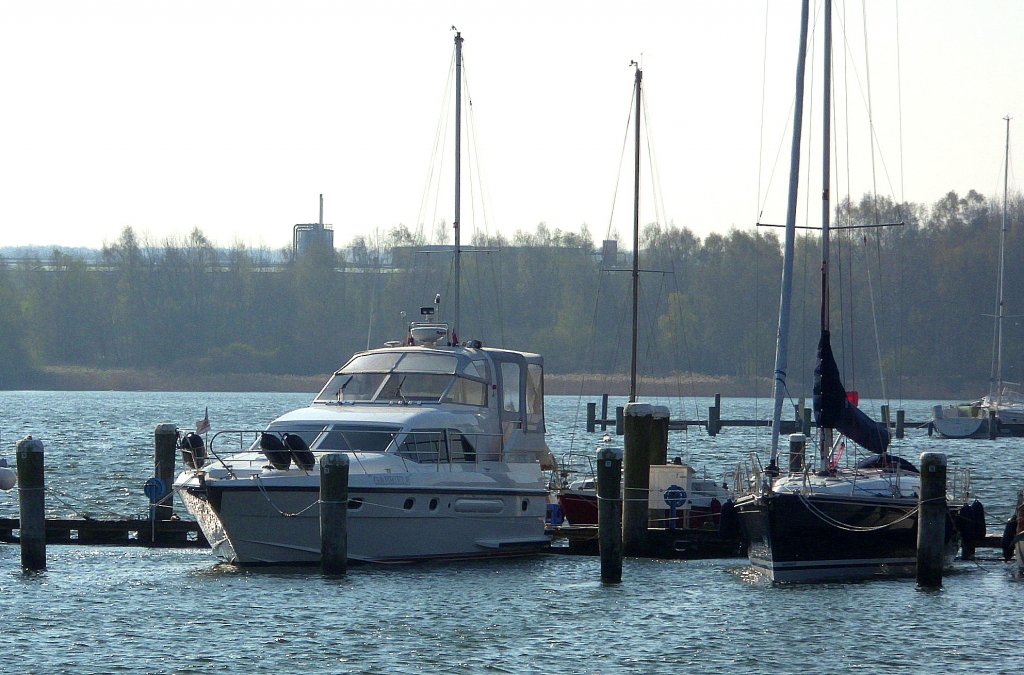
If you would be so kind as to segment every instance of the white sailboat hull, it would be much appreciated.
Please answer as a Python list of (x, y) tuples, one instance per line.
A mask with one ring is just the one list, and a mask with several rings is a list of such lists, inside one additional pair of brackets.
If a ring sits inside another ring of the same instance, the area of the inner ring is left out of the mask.
[(932, 422), (933, 428), (941, 437), (953, 439), (982, 438), (989, 436), (989, 420), (979, 417), (960, 416), (954, 417), (944, 415), (942, 416), (933, 416)]

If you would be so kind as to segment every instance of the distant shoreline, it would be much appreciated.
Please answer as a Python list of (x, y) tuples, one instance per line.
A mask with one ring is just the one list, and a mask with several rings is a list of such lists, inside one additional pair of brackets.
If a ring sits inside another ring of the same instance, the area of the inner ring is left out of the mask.
[[(192, 391), (318, 393), (329, 374), (305, 376), (262, 373), (200, 374), (149, 369), (105, 369), (63, 366), (51, 366), (44, 369), (30, 381), (2, 387), (6, 390), (107, 391)], [(664, 397), (705, 397), (720, 394), (725, 397), (752, 397), (767, 398), (771, 396), (771, 381), (767, 378), (750, 379), (696, 374), (685, 374), (680, 376), (641, 380), (639, 388), (640, 395)], [(545, 373), (545, 393), (549, 395), (624, 396), (628, 394), (628, 378), (623, 375), (563, 374)], [(986, 390), (986, 383), (964, 383), (956, 390), (927, 378), (906, 379), (898, 393), (890, 386), (889, 397), (928, 400), (973, 400)], [(859, 393), (865, 398), (882, 398), (879, 392), (863, 390)], [(964, 396), (963, 391), (973, 392)]]

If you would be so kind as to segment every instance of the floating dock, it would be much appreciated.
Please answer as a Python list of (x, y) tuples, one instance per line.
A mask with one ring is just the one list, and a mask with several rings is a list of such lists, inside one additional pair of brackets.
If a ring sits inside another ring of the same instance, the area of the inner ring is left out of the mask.
[[(70, 544), (136, 546), (175, 548), (208, 548), (209, 544), (196, 522), (176, 519), (156, 521), (145, 519), (104, 520), (79, 518), (49, 519), (45, 520), (46, 544)], [(20, 518), (0, 518), (0, 543), (20, 543)]]

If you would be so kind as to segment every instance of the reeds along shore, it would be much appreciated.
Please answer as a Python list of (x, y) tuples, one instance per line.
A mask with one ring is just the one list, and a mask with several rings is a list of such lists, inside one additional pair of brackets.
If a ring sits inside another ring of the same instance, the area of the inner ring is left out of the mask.
[[(284, 375), (265, 373), (212, 374), (150, 369), (97, 369), (78, 367), (47, 367), (28, 380), (20, 382), (0, 383), (0, 390), (134, 391), (250, 391), (255, 392), (314, 393), (319, 391), (329, 374), (311, 375)], [(720, 394), (725, 397), (771, 397), (772, 385), (770, 378), (717, 376), (702, 374), (680, 374), (674, 377), (640, 378), (640, 396), (657, 397), (708, 397)], [(545, 393), (549, 395), (592, 396), (602, 395), (625, 396), (629, 390), (627, 375), (589, 374), (553, 374), (549, 372), (545, 376)], [(889, 386), (889, 399), (953, 400), (968, 400), (988, 386), (983, 382), (962, 382), (955, 389), (936, 378), (905, 378), (902, 382)], [(791, 394), (810, 398), (809, 384), (805, 393), (791, 383)], [(881, 392), (860, 390), (861, 398), (881, 398)]]

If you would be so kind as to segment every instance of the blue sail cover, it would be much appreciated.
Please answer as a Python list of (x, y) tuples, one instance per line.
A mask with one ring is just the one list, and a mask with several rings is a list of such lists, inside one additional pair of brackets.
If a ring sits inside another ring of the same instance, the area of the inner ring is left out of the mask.
[(884, 424), (876, 422), (848, 400), (831, 347), (829, 330), (822, 330), (818, 346), (813, 395), (813, 406), (815, 421), (818, 427), (836, 429), (859, 445), (872, 452), (881, 454), (888, 448), (890, 441), (890, 432)]

